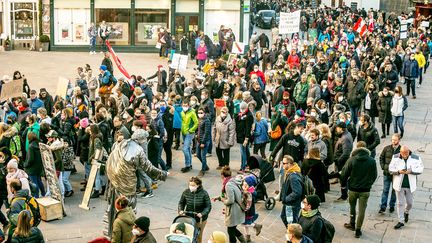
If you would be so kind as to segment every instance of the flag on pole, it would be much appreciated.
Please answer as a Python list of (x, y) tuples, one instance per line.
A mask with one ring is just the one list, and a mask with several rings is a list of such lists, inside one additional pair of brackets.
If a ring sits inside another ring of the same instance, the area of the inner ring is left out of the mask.
[(118, 56), (112, 48), (108, 40), (106, 40), (106, 44), (110, 53), (120, 72), (128, 79), (132, 78), (131, 77), (127, 71), (123, 66)]
[(354, 31), (358, 32), (361, 37), (362, 37), (366, 34), (367, 28), (368, 27), (363, 19), (363, 18), (360, 17), (356, 23), (353, 28)]

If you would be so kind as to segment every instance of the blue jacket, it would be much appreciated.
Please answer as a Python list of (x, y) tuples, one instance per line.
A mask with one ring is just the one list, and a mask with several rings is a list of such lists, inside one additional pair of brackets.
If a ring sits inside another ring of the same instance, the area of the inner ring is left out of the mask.
[(210, 119), (208, 115), (204, 115), (206, 116), (199, 120), (199, 124), (197, 132), (197, 142), (200, 144), (206, 144), (206, 143), (211, 141), (211, 133), (212, 127)]
[(110, 78), (111, 74), (108, 70), (106, 71), (102, 74), (99, 75), (99, 80), (102, 86), (103, 85), (109, 85), (110, 83)]
[(329, 34), (328, 33), (326, 34), (321, 33), (318, 38), (319, 43), (320, 42), (322, 42), (326, 39), (324, 38), (328, 38), (329, 42), (331, 39), (331, 38)]
[(352, 44), (353, 43), (355, 38), (355, 35), (352, 31), (351, 33), (347, 32), (347, 38), (349, 43)]
[(255, 122), (254, 139), (254, 144), (260, 144), (267, 143), (269, 138), (268, 137), (268, 124), (266, 120), (264, 119), (259, 120), (261, 121), (257, 121)]
[(287, 205), (295, 207), (299, 207), (301, 203), (302, 197), (303, 188), (302, 183), (302, 177), (299, 173), (295, 172), (297, 173), (290, 173), (287, 177), (282, 186), (281, 195), (280, 194), (280, 199), (284, 205)]
[(161, 114), (158, 114), (157, 118), (152, 121), (153, 124), (157, 131), (159, 136), (161, 137), (159, 138), (163, 138), (165, 135), (165, 131), (164, 124), (161, 118)]
[(182, 108), (181, 104), (174, 104), (174, 115), (173, 128), (176, 129), (181, 129), (182, 125), (182, 120), (181, 116)]
[(413, 60), (407, 60), (403, 63), (402, 74), (405, 78), (409, 78), (413, 79), (418, 78), (419, 74), (419, 67), (418, 63), (415, 59)]
[(30, 100), (29, 105), (30, 108), (33, 114), (36, 114), (37, 113), (37, 109), (43, 107), (44, 107), (44, 103), (38, 98), (33, 99), (35, 100)]

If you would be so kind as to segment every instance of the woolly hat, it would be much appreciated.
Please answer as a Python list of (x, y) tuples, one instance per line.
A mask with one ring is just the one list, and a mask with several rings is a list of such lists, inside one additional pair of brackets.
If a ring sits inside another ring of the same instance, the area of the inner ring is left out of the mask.
[(244, 181), (249, 185), (247, 186), (256, 186), (257, 182), (256, 178), (254, 177), (256, 176), (251, 175), (247, 175), (249, 176), (244, 177)]
[(320, 206), (320, 202), (321, 202), (319, 197), (316, 195), (309, 195), (311, 196), (307, 196), (306, 199), (309, 205), (311, 205), (311, 209), (313, 210), (318, 208)]
[(214, 243), (226, 243), (228, 242), (227, 237), (224, 232), (218, 231), (214, 231), (211, 235), (212, 238)]
[(186, 227), (184, 223), (182, 222), (177, 224), (175, 229), (185, 233), (186, 231)]
[(19, 169), (18, 168), (18, 161), (15, 159), (11, 159), (7, 164), (7, 168)]
[(300, 109), (301, 110), (297, 110), (296, 112), (296, 116), (297, 115), (301, 117), (304, 117), (304, 111)]
[(105, 65), (101, 65), (100, 68), (101, 70), (106, 71), (107, 70), (107, 66)]
[(150, 219), (148, 217), (142, 216), (135, 220), (134, 224), (142, 230), (146, 232), (150, 231), (149, 230), (150, 223)]
[(131, 108), (129, 108), (125, 110), (126, 113), (132, 117), (134, 117), (134, 110)]

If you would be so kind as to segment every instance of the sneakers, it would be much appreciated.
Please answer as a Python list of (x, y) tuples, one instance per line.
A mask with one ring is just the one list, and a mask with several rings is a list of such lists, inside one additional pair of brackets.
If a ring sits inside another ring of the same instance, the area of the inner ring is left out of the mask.
[(394, 229), (399, 229), (404, 226), (404, 224), (400, 222), (398, 222), (394, 227)]
[(409, 219), (409, 214), (405, 212), (404, 215), (404, 222), (407, 223)]
[(339, 198), (334, 201), (336, 202), (343, 202), (347, 200), (347, 198), (345, 197), (341, 197), (343, 196), (339, 197)]
[(181, 169), (181, 172), (184, 173), (188, 172), (193, 168), (190, 166), (186, 167), (185, 167)]
[(213, 155), (211, 154), (207, 154), (206, 157), (211, 157)]
[(392, 213), (396, 210), (395, 209), (394, 207), (390, 207), (389, 212)]
[(355, 232), (355, 238), (361, 238), (359, 237), (363, 234), (362, 233), (360, 229), (356, 229)]
[(67, 197), (71, 197), (74, 193), (74, 191), (73, 190), (65, 192), (65, 195), (63, 196)]
[(384, 213), (386, 209), (385, 208), (381, 208), (378, 213), (381, 214), (383, 214)]
[(345, 228), (350, 230), (355, 231), (356, 229), (355, 230), (355, 225), (354, 225), (350, 223), (345, 223), (344, 226)]
[(416, 96), (412, 96), (412, 99), (416, 99)]
[(98, 198), (100, 195), (98, 190), (94, 190), (90, 197), (91, 198)]
[(201, 170), (198, 174), (198, 177), (203, 177), (205, 175), (205, 171)]
[(154, 196), (153, 192), (148, 192), (144, 194), (143, 193), (142, 198), (150, 198), (154, 197)]
[(420, 88), (421, 86), (421, 84), (419, 84), (418, 83), (417, 88)]
[(260, 234), (262, 229), (262, 225), (260, 224), (255, 224), (255, 228), (254, 226), (256, 232), (256, 236), (260, 236), (258, 235)]

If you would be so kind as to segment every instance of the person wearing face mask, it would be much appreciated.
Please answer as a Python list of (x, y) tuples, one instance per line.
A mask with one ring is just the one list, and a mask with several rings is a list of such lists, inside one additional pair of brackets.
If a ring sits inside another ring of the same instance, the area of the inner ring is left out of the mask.
[(211, 99), (219, 99), (223, 96), (224, 86), (226, 83), (224, 79), (224, 75), (222, 72), (218, 72), (217, 74), (217, 78), (213, 84), (212, 91)]
[(182, 100), (180, 96), (176, 95), (174, 99), (174, 102), (173, 106), (174, 110), (173, 119), (173, 123), (174, 143), (174, 147), (172, 147), (176, 150), (178, 150), (180, 145), (180, 134), (182, 126), (182, 119), (181, 114), (183, 110), (182, 105)]
[(178, 206), (178, 211), (179, 215), (187, 215), (194, 218), (197, 223), (196, 227), (199, 229), (199, 233), (197, 237), (197, 243), (202, 243), (202, 237), (207, 221), (207, 219), (211, 211), (212, 207), (211, 203), (210, 198), (207, 191), (203, 188), (201, 179), (197, 177), (191, 177), (189, 180), (189, 189), (184, 190), (179, 201)]
[(211, 139), (211, 129), (212, 129), (210, 120), (208, 116), (207, 116), (204, 108), (200, 107), (198, 110), (198, 117), (199, 123), (197, 131), (197, 136), (196, 141), (197, 139), (196, 148), (196, 153), (198, 158), (201, 162), (202, 166), (198, 176), (202, 177), (209, 169), (206, 158), (207, 156), (207, 151), (209, 147)]
[(310, 238), (303, 234), (302, 226), (300, 224), (292, 223), (294, 224), (290, 224), (287, 228), (287, 232), (285, 236), (287, 243), (312, 243), (315, 242), (310, 239)]
[(165, 172), (166, 170), (166, 166), (165, 162), (162, 158), (162, 152), (163, 148), (164, 138), (166, 135), (166, 131), (164, 127), (164, 124), (161, 118), (162, 114), (158, 114), (158, 110), (153, 109), (151, 112), (151, 123), (155, 129), (157, 133), (158, 138), (157, 136), (158, 151), (157, 156), (159, 165)]
[(363, 83), (359, 81), (359, 78), (358, 73), (353, 70), (351, 75), (352, 75), (348, 82), (347, 87), (347, 102), (349, 106), (351, 112), (353, 124), (356, 125), (358, 121), (358, 114), (360, 109), (361, 103), (364, 98), (365, 95)]
[(366, 147), (370, 152), (372, 158), (375, 158), (376, 152), (376, 148), (380, 143), (379, 135), (377, 129), (375, 128), (373, 123), (371, 123), (371, 119), (368, 114), (363, 114), (360, 118), (360, 124), (357, 137), (357, 142), (364, 141), (367, 145)]
[(45, 88), (41, 88), (39, 94), (39, 99), (43, 102), (44, 106), (47, 111), (47, 114), (51, 115), (53, 110), (53, 105), (54, 105), (52, 97), (46, 90)]
[(240, 105), (240, 112), (235, 119), (236, 135), (236, 141), (240, 144), (241, 162), (240, 171), (244, 171), (246, 168), (246, 164), (250, 154), (249, 150), (249, 146), (250, 140), (252, 133), (252, 127), (254, 120), (252, 113), (249, 111), (247, 103), (243, 101)]
[(191, 151), (193, 139), (195, 135), (195, 131), (197, 130), (198, 126), (198, 119), (194, 109), (190, 108), (188, 100), (183, 100), (182, 105), (181, 120), (181, 132), (183, 136), (183, 142), (184, 140), (183, 148), (183, 152), (185, 159), (185, 167), (181, 169), (181, 172), (185, 173), (190, 171), (192, 168), (192, 155)]
[(253, 67), (253, 71), (250, 72), (249, 75), (251, 79), (253, 75), (255, 75), (260, 79), (261, 83), (265, 86), (266, 82), (265, 76), (263, 72), (260, 69), (259, 71), (259, 67), (258, 65), (254, 65)]
[(164, 141), (163, 148), (165, 152), (166, 156), (166, 166), (167, 170), (171, 169), (172, 167), (172, 151), (171, 151), (173, 143), (174, 137), (173, 127), (174, 117), (174, 109), (172, 106), (168, 106), (165, 100), (162, 100), (158, 103), (160, 104), (159, 111), (160, 115), (161, 113), (163, 124), (164, 122), (164, 127), (166, 131), (166, 141)]
[[(334, 147), (334, 160), (336, 167), (336, 171), (341, 171), (349, 157), (351, 152), (353, 148), (353, 139), (350, 132), (347, 130), (347, 126), (345, 122), (339, 122), (336, 126), (335, 133), (338, 137)], [(347, 182), (340, 180), (341, 188), (341, 196), (335, 201), (346, 201), (348, 197)]]
[(121, 196), (116, 199), (115, 204), (116, 213), (115, 214), (115, 219), (113, 223), (113, 230), (111, 239), (111, 243), (123, 243), (131, 241), (133, 235), (132, 231), (135, 219), (135, 215), (132, 209), (128, 206), (129, 202), (127, 198), (123, 196)]
[(230, 159), (230, 148), (234, 145), (235, 139), (235, 124), (231, 116), (228, 112), (228, 107), (222, 107), (220, 115), (216, 119), (215, 124), (213, 128), (213, 133), (214, 135), (213, 140), (213, 144), (215, 144), (217, 157), (218, 157), (218, 161), (219, 165), (218, 164), (217, 170), (219, 170), (223, 167), (229, 165)]
[(157, 243), (157, 241), (149, 230), (150, 224), (150, 219), (147, 217), (143, 216), (136, 219), (133, 226), (132, 231), (133, 236), (131, 242), (134, 243)]
[(423, 80), (423, 71), (426, 65), (426, 60), (424, 55), (420, 48), (417, 48), (416, 50), (415, 59), (418, 63), (419, 71), (419, 82), (417, 88), (420, 88), (421, 85)]
[(406, 92), (407, 96), (409, 96), (412, 89), (412, 98), (414, 99), (416, 98), (415, 87), (415, 82), (419, 75), (419, 64), (415, 58), (415, 54), (416, 53), (412, 52), (409, 57), (409, 59), (404, 62), (401, 74), (405, 80), (407, 86), (406, 88)]
[[(327, 242), (323, 237), (322, 231), (326, 229), (323, 227), (325, 227), (323, 219), (319, 210), (320, 203), (322, 202), (317, 195), (310, 195), (303, 199), (301, 206), (301, 210), (299, 220), (299, 224), (302, 229), (303, 237), (307, 237), (315, 243)], [(291, 227), (289, 225), (288, 229)], [(294, 240), (290, 242), (295, 242)]]
[(39, 108), (37, 111), (37, 116), (39, 121), (38, 122), (40, 125), (44, 123), (51, 124), (51, 118), (48, 116), (47, 111), (45, 108)]
[(124, 124), (124, 125), (128, 130), (131, 135), (133, 133), (132, 129), (134, 118), (134, 110), (132, 108), (128, 108), (124, 111), (126, 112), (123, 112), (122, 117)]
[(382, 131), (382, 135), (381, 138), (385, 138), (387, 134), (388, 135), (389, 135), (390, 127), (392, 120), (391, 108), (392, 106), (392, 101), (394, 93), (391, 90), (390, 92), (388, 87), (385, 87), (382, 91), (378, 93), (379, 98), (377, 104), (378, 111), (379, 115), (379, 121), (381, 124)]
[(372, 83), (371, 83), (367, 86), (366, 97), (365, 95), (364, 106), (364, 112), (370, 116), (371, 120), (372, 123), (375, 124), (375, 119), (378, 115), (378, 110), (377, 103), (379, 98), (378, 93), (375, 89), (375, 85)]

